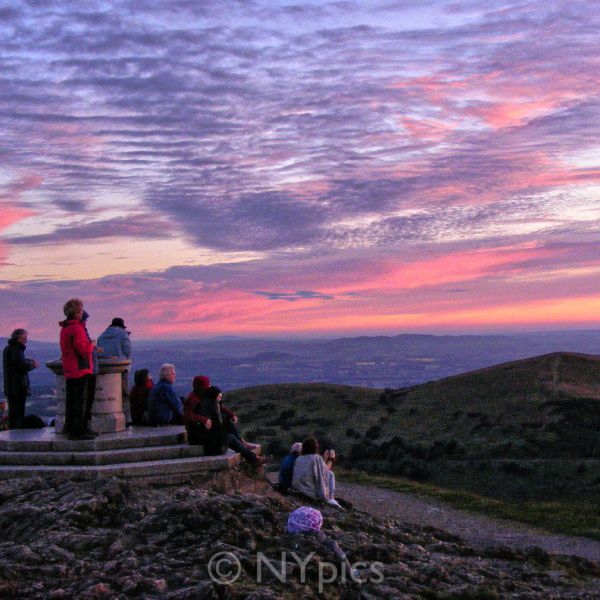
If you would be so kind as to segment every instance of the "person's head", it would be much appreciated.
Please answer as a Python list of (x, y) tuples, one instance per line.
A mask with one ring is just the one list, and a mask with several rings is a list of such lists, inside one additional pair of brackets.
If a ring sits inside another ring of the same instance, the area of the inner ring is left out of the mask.
[(194, 377), (193, 382), (193, 389), (194, 393), (198, 396), (207, 390), (210, 386), (210, 381), (208, 376), (199, 375)]
[(313, 454), (317, 454), (319, 446), (317, 440), (314, 438), (306, 438), (302, 443), (302, 454), (304, 455)]
[(81, 320), (83, 313), (83, 303), (80, 299), (76, 298), (72, 298), (65, 303), (63, 307), (63, 311), (65, 316), (69, 319), (74, 319)]
[(148, 369), (144, 369), (136, 370), (134, 374), (134, 382), (136, 386), (142, 387), (146, 386), (148, 381), (151, 381), (152, 377)]
[(111, 326), (119, 327), (123, 329), (126, 329), (123, 318), (116, 317), (112, 319)]
[(308, 531), (320, 531), (323, 521), (323, 517), (320, 511), (314, 508), (306, 506), (301, 506), (290, 514), (287, 524), (287, 529), (289, 533), (298, 533)]
[(159, 378), (164, 379), (172, 384), (175, 380), (176, 376), (175, 366), (169, 363), (165, 363), (160, 367), (159, 372)]
[(28, 339), (28, 333), (25, 329), (19, 328), (12, 332), (10, 337), (13, 341), (26, 346)]
[(214, 386), (210, 386), (208, 389), (203, 392), (204, 397), (210, 400), (215, 400), (219, 401), (222, 400), (222, 393), (220, 389), (218, 387)]
[(300, 455), (302, 452), (302, 442), (295, 442), (291, 447), (290, 452), (291, 454), (295, 454)]

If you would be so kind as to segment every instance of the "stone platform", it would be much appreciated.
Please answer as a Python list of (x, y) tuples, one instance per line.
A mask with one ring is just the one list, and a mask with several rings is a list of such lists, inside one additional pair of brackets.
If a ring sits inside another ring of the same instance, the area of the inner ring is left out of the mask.
[(102, 434), (93, 440), (71, 441), (66, 435), (56, 433), (53, 428), (11, 430), (0, 432), (0, 479), (19, 477), (62, 475), (68, 477), (78, 477), (93, 478), (107, 476), (115, 476), (125, 478), (160, 478), (228, 470), (240, 463), (240, 455), (230, 450), (226, 454), (218, 456), (203, 456), (203, 447), (187, 445), (185, 429), (181, 426), (166, 426), (162, 427), (129, 427), (125, 431)]

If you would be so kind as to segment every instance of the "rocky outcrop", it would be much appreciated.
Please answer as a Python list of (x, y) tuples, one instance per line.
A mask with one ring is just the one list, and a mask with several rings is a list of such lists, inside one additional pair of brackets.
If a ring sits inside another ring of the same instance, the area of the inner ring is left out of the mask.
[[(193, 483), (146, 485), (118, 480), (81, 481), (32, 479), (0, 483), (0, 596), (14, 598), (78, 598), (89, 599), (138, 597), (180, 600), (195, 598), (231, 599), (322, 598), (598, 598), (600, 567), (597, 563), (573, 557), (555, 557), (539, 549), (520, 551), (499, 547), (477, 552), (460, 540), (439, 530), (418, 527), (356, 511), (320, 506), (325, 518), (324, 530), (346, 551), (349, 561), (357, 565), (362, 582), (354, 582), (323, 546), (310, 539), (284, 534), (287, 516), (300, 502), (271, 493), (268, 486), (239, 472), (234, 488), (202, 489)], [(333, 568), (338, 569), (338, 577), (333, 582)]]

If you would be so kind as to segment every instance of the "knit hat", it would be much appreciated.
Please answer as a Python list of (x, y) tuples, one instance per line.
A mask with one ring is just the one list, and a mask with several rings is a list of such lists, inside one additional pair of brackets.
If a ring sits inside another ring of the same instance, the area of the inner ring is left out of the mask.
[(122, 318), (121, 318), (116, 317), (112, 319), (111, 326), (115, 326), (119, 327), (123, 329), (126, 329), (126, 327)]
[(208, 376), (198, 375), (193, 378), (193, 388), (194, 392), (199, 393), (206, 390), (210, 387), (210, 381)]
[(318, 510), (307, 506), (302, 506), (292, 512), (288, 518), (287, 529), (289, 533), (297, 533), (307, 531), (320, 531), (323, 521), (322, 513)]

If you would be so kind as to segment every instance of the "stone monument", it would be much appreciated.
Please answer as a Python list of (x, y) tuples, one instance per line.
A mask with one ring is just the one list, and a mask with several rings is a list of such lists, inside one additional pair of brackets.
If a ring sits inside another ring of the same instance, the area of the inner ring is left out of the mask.
[[(126, 427), (126, 421), (123, 409), (123, 402), (122, 373), (129, 369), (131, 360), (123, 358), (99, 358), (99, 373), (97, 377), (95, 398), (92, 409), (91, 429), (100, 433), (110, 433), (124, 431)], [(55, 433), (62, 433), (65, 419), (65, 403), (66, 391), (64, 374), (61, 360), (53, 360), (45, 364), (55, 374), (56, 378), (57, 413), (55, 423)]]

